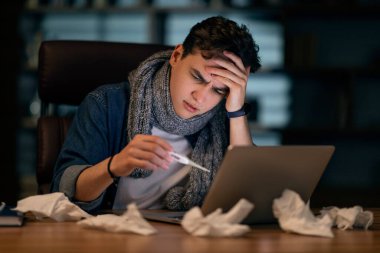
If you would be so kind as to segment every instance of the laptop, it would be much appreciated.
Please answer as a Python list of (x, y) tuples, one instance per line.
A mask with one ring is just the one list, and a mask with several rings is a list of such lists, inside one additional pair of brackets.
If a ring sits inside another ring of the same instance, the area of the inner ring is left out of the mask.
[[(305, 202), (309, 200), (335, 150), (335, 146), (325, 145), (319, 146), (281, 146), (255, 147), (241, 146), (231, 147), (227, 150), (220, 167), (207, 194), (201, 207), (202, 214), (206, 215), (220, 208), (225, 212), (229, 211), (241, 198), (245, 198), (254, 204), (254, 208), (242, 223), (251, 225), (254, 224), (262, 224), (275, 223), (276, 219), (273, 215), (272, 208), (273, 200), (281, 196), (284, 189), (289, 189), (298, 193)], [(185, 212), (174, 212), (155, 210), (142, 210), (143, 216), (149, 220), (160, 221), (172, 223), (180, 223)]]

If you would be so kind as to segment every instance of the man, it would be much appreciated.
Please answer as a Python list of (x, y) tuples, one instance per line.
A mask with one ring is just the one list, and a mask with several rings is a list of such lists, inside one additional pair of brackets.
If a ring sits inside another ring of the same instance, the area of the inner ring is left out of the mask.
[[(128, 81), (120, 84), (105, 85), (90, 93), (82, 103), (78, 110), (57, 161), (54, 173), (52, 191), (62, 191), (74, 202), (88, 212), (101, 208), (124, 209), (130, 202), (135, 202), (140, 208), (186, 210), (196, 205), (201, 205), (228, 145), (253, 145), (248, 125), (245, 108), (246, 85), (250, 72), (254, 72), (260, 67), (258, 48), (247, 28), (223, 17), (218, 16), (209, 18), (195, 25), (181, 45), (177, 45), (174, 50), (159, 52), (146, 59), (136, 70), (129, 74)], [(169, 154), (172, 151), (189, 156), (192, 160), (210, 169), (210, 173), (173, 162)]]

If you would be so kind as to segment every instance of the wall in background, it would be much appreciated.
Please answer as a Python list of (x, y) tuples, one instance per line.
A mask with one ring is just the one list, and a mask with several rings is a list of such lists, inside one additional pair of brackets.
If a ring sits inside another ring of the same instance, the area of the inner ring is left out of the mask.
[[(35, 160), (35, 124), (39, 111), (39, 101), (36, 91), (37, 84), (36, 73), (38, 49), (41, 40), (62, 39), (74, 39), (162, 43), (171, 45), (179, 43), (194, 23), (208, 16), (222, 14), (248, 26), (259, 44), (263, 67), (261, 71), (250, 77), (247, 100), (253, 104), (256, 111), (249, 116), (255, 142), (260, 145), (303, 144), (336, 144), (337, 150), (313, 198), (316, 205), (329, 204), (338, 199), (344, 204), (357, 204), (380, 205), (376, 197), (379, 192), (380, 114), (376, 111), (379, 107), (380, 53), (380, 33), (376, 32), (380, 22), (380, 4), (372, 1), (323, 1), (316, 5), (313, 1), (280, 0), (274, 1), (188, 1), (167, 1), (92, 1), (93, 5), (85, 5), (83, 1), (27, 1), (20, 23), (19, 30), (23, 37), (24, 47), (18, 86), (18, 99), (21, 117), (18, 132), (17, 170), (21, 179), (23, 190), (21, 194), (28, 195), (33, 188), (31, 181), (34, 176)], [(366, 194), (367, 198), (352, 198), (356, 195)]]

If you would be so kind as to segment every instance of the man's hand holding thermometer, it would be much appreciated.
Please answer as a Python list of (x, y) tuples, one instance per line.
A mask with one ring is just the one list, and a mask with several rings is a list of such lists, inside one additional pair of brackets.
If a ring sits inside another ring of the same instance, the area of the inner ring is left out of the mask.
[(174, 152), (169, 152), (170, 155), (173, 159), (174, 160), (182, 164), (189, 165), (193, 166), (204, 171), (209, 172), (211, 171), (207, 169), (190, 160), (188, 157), (178, 154)]

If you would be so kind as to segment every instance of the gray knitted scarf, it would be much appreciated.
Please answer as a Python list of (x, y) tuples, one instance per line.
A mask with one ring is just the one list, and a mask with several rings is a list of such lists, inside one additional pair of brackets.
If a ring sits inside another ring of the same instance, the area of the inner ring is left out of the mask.
[[(174, 210), (186, 210), (197, 205), (201, 205), (223, 156), (228, 144), (228, 141), (225, 124), (225, 116), (224, 107), (222, 102), (211, 110), (201, 115), (196, 116), (189, 119), (182, 119), (175, 112), (171, 100), (169, 83), (170, 75), (170, 66), (169, 61), (172, 50), (159, 52), (153, 55), (147, 59), (135, 70), (130, 73), (128, 78), (130, 83), (131, 91), (127, 124), (127, 142), (131, 141), (136, 134), (151, 134), (152, 125), (170, 133), (184, 136), (195, 141), (192, 142), (193, 148), (191, 156), (192, 160), (210, 169), (211, 173), (205, 172), (195, 168), (191, 168), (189, 175), (189, 182), (184, 186), (176, 186), (169, 190), (165, 198), (165, 204), (167, 208)], [(140, 168), (136, 168), (130, 176), (136, 178), (149, 176), (153, 171)]]

